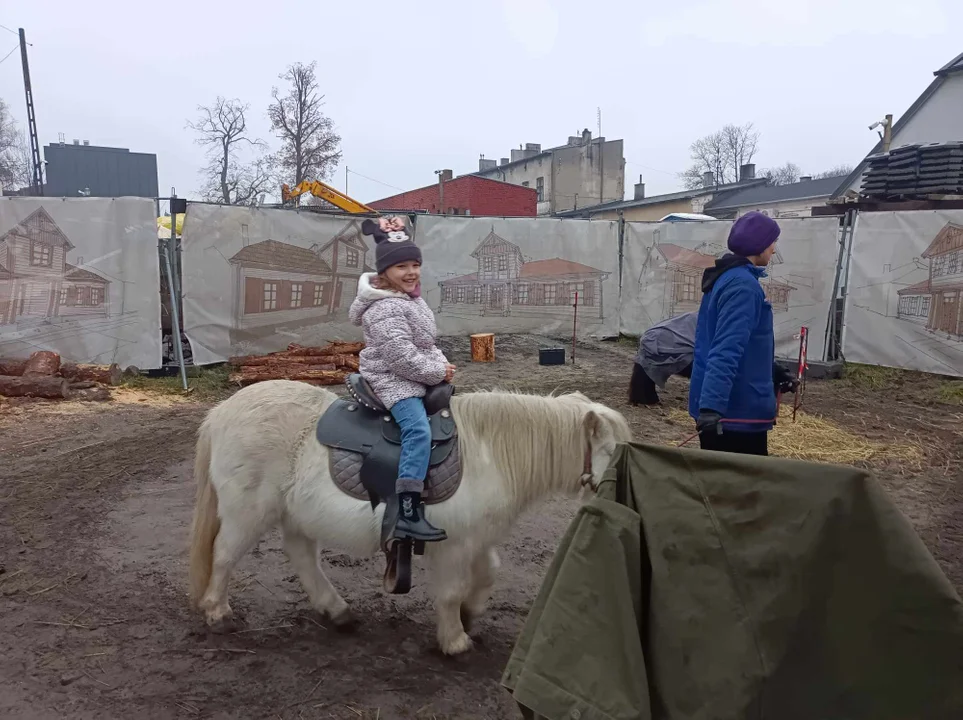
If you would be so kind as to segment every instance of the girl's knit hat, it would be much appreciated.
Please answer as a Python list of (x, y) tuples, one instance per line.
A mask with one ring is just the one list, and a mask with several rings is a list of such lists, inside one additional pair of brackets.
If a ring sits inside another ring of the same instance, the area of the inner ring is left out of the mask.
[(392, 218), (382, 218), (377, 221), (367, 218), (362, 224), (362, 234), (373, 236), (375, 243), (376, 271), (380, 274), (395, 265), (406, 262), (422, 262), (422, 255), (420, 250), (409, 237), (406, 231), (389, 229)]

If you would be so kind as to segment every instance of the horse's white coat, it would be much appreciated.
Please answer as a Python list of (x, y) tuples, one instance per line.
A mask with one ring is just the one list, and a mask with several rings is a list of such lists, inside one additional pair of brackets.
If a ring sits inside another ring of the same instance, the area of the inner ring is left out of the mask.
[[(233, 567), (271, 526), (281, 525), (285, 551), (298, 574), (313, 607), (339, 624), (351, 621), (350, 609), (318, 565), (318, 545), (365, 557), (378, 553), (383, 504), (373, 512), (369, 502), (354, 499), (337, 488), (329, 476), (328, 451), (313, 437), (316, 420), (337, 396), (328, 391), (297, 382), (272, 380), (247, 387), (210, 411), (199, 431), (195, 471), (198, 488), (191, 542), (191, 596), (213, 626), (232, 616), (226, 592)], [(472, 647), (465, 625), (485, 609), (499, 564), (494, 546), (506, 538), (520, 513), (539, 500), (554, 493), (577, 494), (586, 445), (591, 445), (593, 481), (598, 482), (618, 442), (631, 439), (623, 416), (578, 394), (545, 397), (507, 393), (476, 393), (453, 397), (452, 412), (458, 425), (463, 467), (462, 485), (448, 501), (426, 508), (432, 523), (447, 530), (448, 540), (427, 546), (426, 556), (432, 568), (438, 624), (438, 641), (445, 654), (458, 654)]]

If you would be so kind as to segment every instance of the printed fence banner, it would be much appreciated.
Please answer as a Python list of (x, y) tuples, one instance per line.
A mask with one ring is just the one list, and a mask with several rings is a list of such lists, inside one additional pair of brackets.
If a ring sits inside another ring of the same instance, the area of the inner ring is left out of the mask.
[(191, 204), (188, 208), (182, 239), (184, 325), (196, 365), (223, 362), (232, 356), (267, 353), (283, 349), (290, 343), (314, 345), (337, 339), (360, 338), (361, 330), (348, 322), (347, 311), (356, 295), (359, 276), (374, 266), (374, 239), (361, 233), (362, 218), (325, 215), (304, 211)]
[(159, 368), (162, 362), (161, 335), (160, 277), (154, 200), (135, 198), (78, 198), (0, 197), (0, 357), (26, 357), (35, 350), (55, 350), (66, 362), (131, 365), (144, 369)]
[[(627, 223), (624, 235), (620, 329), (623, 334), (639, 336), (656, 322), (699, 309), (702, 298), (701, 284), (703, 272), (714, 265), (716, 259), (727, 253), (727, 239), (732, 223), (728, 221), (648, 223)], [(801, 218), (778, 220), (781, 230), (776, 253), (761, 284), (773, 308), (777, 357), (798, 358), (800, 327), (807, 326), (810, 334), (809, 355), (814, 358), (822, 358), (838, 257), (837, 218)]]
[[(436, 316), (442, 334), (497, 333), (529, 333), (570, 336), (576, 320), (578, 336), (603, 338), (618, 335), (618, 229), (616, 221), (563, 220), (547, 218), (475, 218), (426, 216), (417, 218), (416, 241), (423, 251), (422, 292)], [(573, 308), (578, 293), (577, 320)]]
[(853, 242), (843, 343), (843, 350), (848, 361), (963, 377), (963, 217), (963, 210), (872, 213), (860, 213)]

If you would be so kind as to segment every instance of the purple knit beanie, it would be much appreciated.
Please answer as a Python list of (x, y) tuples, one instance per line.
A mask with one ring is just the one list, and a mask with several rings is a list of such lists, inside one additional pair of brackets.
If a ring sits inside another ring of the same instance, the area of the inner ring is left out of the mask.
[(742, 257), (748, 257), (762, 254), (768, 248), (777, 240), (780, 234), (780, 228), (775, 220), (757, 211), (752, 211), (738, 218), (731, 228), (728, 238), (728, 247), (731, 252)]

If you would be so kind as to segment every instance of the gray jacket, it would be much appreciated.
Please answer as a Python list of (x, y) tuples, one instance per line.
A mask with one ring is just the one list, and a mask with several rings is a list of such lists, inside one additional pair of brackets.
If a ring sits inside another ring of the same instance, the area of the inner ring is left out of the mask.
[(435, 345), (437, 329), (433, 313), (423, 298), (413, 298), (404, 293), (375, 288), (370, 282), (376, 277), (376, 273), (366, 273), (359, 278), (358, 293), (349, 310), (350, 322), (363, 327), (365, 347), (360, 354), (360, 372), (388, 409), (399, 401), (413, 397), (424, 397), (426, 388), (441, 383), (445, 377), (448, 361), (444, 355)]

